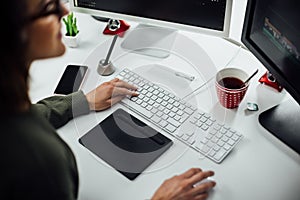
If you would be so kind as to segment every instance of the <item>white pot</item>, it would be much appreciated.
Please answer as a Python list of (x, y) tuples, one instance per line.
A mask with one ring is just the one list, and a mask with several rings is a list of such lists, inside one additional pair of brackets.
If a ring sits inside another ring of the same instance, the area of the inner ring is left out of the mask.
[(64, 35), (64, 38), (63, 38), (66, 45), (72, 48), (74, 48), (78, 46), (79, 40), (79, 34), (75, 35), (77, 36), (68, 36)]

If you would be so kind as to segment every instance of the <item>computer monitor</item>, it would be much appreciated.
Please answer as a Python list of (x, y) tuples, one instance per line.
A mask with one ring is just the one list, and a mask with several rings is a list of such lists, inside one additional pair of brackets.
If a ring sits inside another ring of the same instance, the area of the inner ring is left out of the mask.
[(175, 29), (182, 29), (215, 35), (223, 37), (229, 37), (229, 31), (232, 6), (232, 0), (187, 0), (183, 1), (165, 0), (85, 0), (70, 0), (70, 6), (71, 10), (114, 19), (119, 19), (133, 21), (140, 23), (155, 25), (156, 26), (171, 27)]
[(289, 94), (293, 97), (295, 101), (289, 101), (281, 103), (279, 105), (261, 113), (259, 117), (259, 121), (265, 128), (298, 153), (300, 153), (300, 80), (300, 11), (300, 1), (298, 0), (248, 0), (242, 36), (242, 41), (245, 45), (274, 76), (280, 85), (284, 87)]
[(107, 18), (137, 22), (140, 24), (136, 29), (126, 36), (124, 41), (122, 42), (121, 47), (132, 52), (136, 52), (157, 57), (165, 58), (170, 54), (174, 42), (176, 38), (176, 30), (184, 30), (207, 34), (224, 38), (231, 42), (236, 42), (229, 38), (229, 33), (232, 5), (232, 0), (187, 0), (183, 1), (165, 0), (108, 0), (70, 0), (70, 9), (74, 11), (90, 14), (94, 16), (99, 16)]

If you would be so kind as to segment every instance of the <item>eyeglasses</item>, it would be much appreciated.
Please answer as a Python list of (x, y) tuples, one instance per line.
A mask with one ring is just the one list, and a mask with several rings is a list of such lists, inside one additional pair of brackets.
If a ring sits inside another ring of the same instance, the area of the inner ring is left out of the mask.
[(30, 17), (28, 21), (31, 22), (37, 19), (41, 18), (54, 14), (54, 15), (58, 15), (60, 18), (63, 14), (62, 13), (63, 11), (60, 0), (52, 0), (48, 2), (43, 6), (43, 8), (37, 14)]

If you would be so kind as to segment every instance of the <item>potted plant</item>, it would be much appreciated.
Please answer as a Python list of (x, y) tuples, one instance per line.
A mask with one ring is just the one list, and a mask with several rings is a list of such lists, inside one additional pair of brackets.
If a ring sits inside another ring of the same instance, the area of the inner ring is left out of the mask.
[(74, 12), (70, 12), (64, 19), (63, 17), (63, 21), (66, 27), (66, 34), (64, 36), (64, 40), (67, 46), (68, 45), (70, 47), (77, 47), (78, 45), (78, 39), (79, 41), (78, 35), (79, 31), (77, 27), (77, 20), (73, 13)]

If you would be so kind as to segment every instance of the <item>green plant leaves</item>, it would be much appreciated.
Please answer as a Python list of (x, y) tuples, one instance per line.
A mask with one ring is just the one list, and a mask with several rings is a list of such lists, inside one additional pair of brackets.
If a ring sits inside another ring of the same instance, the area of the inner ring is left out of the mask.
[(69, 36), (75, 36), (77, 35), (79, 31), (77, 27), (77, 21), (76, 16), (75, 18), (73, 12), (72, 12), (65, 18), (63, 18), (63, 21), (66, 27), (66, 31), (67, 31), (66, 35)]

